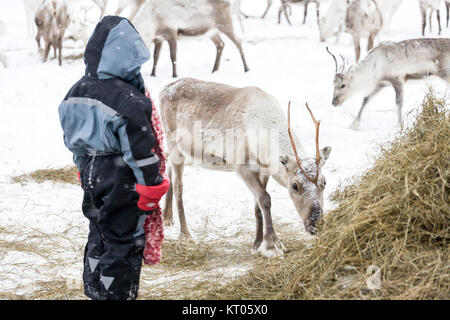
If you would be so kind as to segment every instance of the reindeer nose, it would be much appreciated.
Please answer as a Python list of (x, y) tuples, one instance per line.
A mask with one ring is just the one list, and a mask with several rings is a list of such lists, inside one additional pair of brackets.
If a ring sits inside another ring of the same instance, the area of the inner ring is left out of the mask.
[(335, 97), (334, 99), (333, 97), (332, 104), (333, 106), (337, 107), (338, 106), (338, 102), (339, 102), (337, 97)]

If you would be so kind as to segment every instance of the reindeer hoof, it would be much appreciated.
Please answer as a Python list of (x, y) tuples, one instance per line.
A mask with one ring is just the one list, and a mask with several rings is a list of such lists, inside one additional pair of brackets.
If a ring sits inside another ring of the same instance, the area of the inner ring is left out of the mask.
[(179, 237), (179, 241), (194, 242), (193, 238), (192, 237), (189, 233), (180, 233)]
[(349, 128), (355, 131), (357, 131), (359, 129), (360, 123), (358, 120), (354, 120), (350, 126)]
[(285, 249), (284, 245), (277, 238), (277, 241), (271, 243), (270, 241), (263, 240), (260, 246), (257, 251), (259, 253), (268, 258), (274, 258), (283, 256), (283, 252)]
[(169, 219), (165, 219), (164, 222), (164, 226), (169, 227), (173, 225), (174, 225), (173, 219), (171, 218)]

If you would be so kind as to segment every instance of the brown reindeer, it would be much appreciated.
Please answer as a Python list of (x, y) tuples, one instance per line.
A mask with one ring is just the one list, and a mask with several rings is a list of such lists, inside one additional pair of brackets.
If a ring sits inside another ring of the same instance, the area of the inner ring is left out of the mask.
[(217, 51), (216, 58), (212, 72), (218, 71), (224, 46), (220, 33), (225, 34), (237, 47), (240, 53), (244, 67), (245, 72), (249, 71), (240, 40), (235, 36), (231, 15), (230, 4), (229, 0), (191, 0), (185, 3), (177, 0), (168, 0), (162, 1), (152, 0), (148, 0), (138, 13), (133, 21), (134, 25), (141, 35), (146, 43), (155, 43), (154, 58), (154, 63), (152, 72), (152, 76), (156, 76), (156, 69), (159, 57), (162, 41), (166, 40), (169, 44), (173, 70), (173, 77), (177, 77), (176, 65), (177, 43), (178, 36), (197, 36), (202, 35), (211, 30), (215, 30), (211, 37), (216, 47)]
[(180, 238), (191, 238), (186, 222), (183, 203), (183, 172), (185, 164), (192, 163), (208, 169), (235, 172), (242, 178), (255, 199), (256, 234), (253, 249), (268, 257), (282, 255), (283, 247), (275, 232), (271, 216), (271, 198), (266, 189), (269, 178), (273, 177), (280, 185), (288, 189), (289, 195), (302, 220), (306, 230), (314, 234), (316, 230), (316, 225), (323, 212), (323, 193), (325, 186), (325, 179), (320, 170), (331, 152), (331, 147), (326, 147), (320, 150), (318, 142), (319, 124), (311, 113), (316, 127), (316, 157), (306, 157), (303, 153), (299, 155), (296, 148), (300, 146), (297, 136), (290, 129), (290, 112), (287, 120), (276, 99), (257, 87), (237, 88), (222, 84), (186, 78), (167, 85), (160, 94), (161, 115), (169, 149), (171, 188), (166, 196), (165, 223), (169, 225), (173, 222), (172, 197), (175, 196), (181, 228)]

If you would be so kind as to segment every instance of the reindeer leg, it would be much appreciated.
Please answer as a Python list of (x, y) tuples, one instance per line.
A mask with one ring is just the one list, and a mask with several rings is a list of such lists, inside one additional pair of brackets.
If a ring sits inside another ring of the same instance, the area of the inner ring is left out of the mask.
[(0, 54), (0, 61), (6, 69), (8, 66), (7, 60), (6, 56), (1, 53)]
[(316, 0), (316, 10), (317, 24), (320, 25), (320, 2), (317, 2)]
[(401, 80), (397, 79), (391, 79), (390, 82), (394, 88), (396, 94), (397, 114), (398, 118), (399, 126), (402, 127), (402, 110), (404, 94), (403, 82)]
[(58, 44), (58, 49), (59, 53), (58, 58), (59, 66), (62, 66), (62, 39)]
[(211, 39), (214, 43), (216, 47), (217, 51), (215, 63), (213, 68), (212, 73), (218, 71), (220, 64), (220, 62), (224, 46), (224, 43), (221, 38), (219, 34), (220, 33), (215, 33), (215, 34), (211, 36)]
[(159, 39), (155, 39), (154, 41), (155, 45), (154, 52), (154, 58), (153, 67), (152, 71), (151, 76), (156, 76), (156, 69), (160, 54), (161, 47), (162, 45), (162, 41)]
[(175, 198), (177, 205), (178, 212), (180, 224), (180, 233), (179, 240), (187, 240), (192, 238), (187, 226), (186, 221), (184, 210), (183, 199), (183, 178), (184, 164), (178, 164), (176, 165), (172, 163), (173, 171), (174, 175), (173, 182), (173, 189)]
[(289, 25), (292, 25), (291, 20), (290, 22), (289, 16), (287, 12), (287, 4), (283, 2), (283, 11), (287, 21)]
[(376, 37), (376, 33), (372, 32), (369, 36), (368, 41), (367, 49), (368, 53), (373, 47), (374, 43), (374, 38)]
[(306, 1), (304, 5), (304, 13), (303, 24), (305, 24), (306, 23), (307, 15), (309, 1)]
[(440, 10), (437, 10), (436, 14), (437, 14), (438, 30), (439, 30), (438, 33), (440, 36), (442, 29), (441, 29), (440, 14)]
[(172, 60), (173, 72), (173, 77), (176, 78), (177, 76), (177, 63), (176, 59), (177, 49), (177, 44), (176, 33), (174, 32), (170, 32), (167, 40), (169, 44), (171, 60)]
[(260, 246), (257, 251), (258, 252), (267, 257), (276, 257), (282, 255), (284, 247), (275, 232), (272, 221), (271, 214), (271, 199), (260, 180), (259, 174), (253, 171), (248, 167), (243, 165), (238, 168), (237, 172), (242, 178), (253, 195), (260, 208), (263, 213), (264, 230), (263, 239)]
[(47, 41), (46, 44), (44, 53), (43, 62), (45, 63), (47, 61), (50, 50), (50, 42)]
[(169, 226), (173, 225), (173, 190), (172, 173), (172, 169), (171, 165), (168, 169), (168, 174), (170, 181), (171, 179), (170, 187), (166, 195), (165, 202), (164, 212), (163, 214), (164, 220), (164, 224), (165, 226)]
[(267, 0), (267, 5), (266, 9), (263, 14), (261, 18), (262, 19), (264, 19), (266, 16), (272, 4), (272, 0)]
[(386, 86), (386, 84), (385, 83), (381, 83), (377, 85), (377, 86), (368, 96), (364, 98), (363, 103), (359, 111), (357, 116), (353, 122), (352, 123), (350, 127), (353, 130), (358, 130), (360, 122), (361, 116), (365, 108), (368, 103), (380, 90)]
[(422, 36), (426, 35), (425, 34), (426, 22), (427, 17), (426, 16), (426, 9), (425, 9), (421, 7), (422, 21)]
[[(256, 235), (253, 247), (253, 251), (256, 253), (260, 246), (263, 240), (263, 218), (261, 213), (261, 209), (258, 203), (255, 198), (255, 205), (254, 210), (256, 221)], [(259, 178), (262, 185), (265, 190), (269, 179), (269, 177), (261, 176)]]
[(354, 36), (355, 55), (355, 59), (357, 63), (358, 62), (360, 57), (360, 49), (361, 51), (360, 44), (360, 38)]
[(244, 67), (244, 71), (248, 73), (249, 70), (242, 47), (241, 42), (236, 36), (234, 33), (232, 22), (227, 20), (226, 21), (218, 26), (219, 30), (225, 34), (236, 46), (239, 50)]
[(449, 25), (449, 19), (450, 15), (449, 17), (450, 11), (450, 2), (446, 2), (445, 5), (446, 3), (446, 26), (448, 29)]

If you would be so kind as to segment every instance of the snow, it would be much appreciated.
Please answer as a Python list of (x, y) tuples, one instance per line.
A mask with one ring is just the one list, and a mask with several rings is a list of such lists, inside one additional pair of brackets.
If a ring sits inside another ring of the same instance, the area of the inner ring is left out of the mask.
[[(37, 281), (51, 281), (52, 276), (67, 279), (68, 283), (81, 281), (83, 247), (87, 236), (88, 224), (81, 212), (82, 190), (77, 186), (54, 183), (30, 183), (23, 185), (12, 183), (10, 178), (38, 169), (63, 167), (72, 164), (72, 154), (64, 147), (57, 109), (59, 104), (69, 89), (84, 73), (83, 59), (65, 59), (61, 68), (54, 58), (42, 64), (34, 39), (28, 37), (23, 2), (0, 0), (0, 20), (6, 24), (6, 35), (0, 37), (0, 51), (9, 59), (9, 68), (5, 69), (0, 65), (0, 149), (0, 293), (26, 294), (36, 289)], [(333, 150), (322, 171), (327, 181), (325, 192), (325, 210), (334, 206), (328, 199), (329, 194), (350, 177), (360, 174), (372, 164), (378, 144), (391, 140), (399, 131), (393, 90), (389, 88), (382, 90), (367, 107), (358, 132), (348, 128), (359, 109), (363, 97), (355, 96), (337, 108), (331, 106), (333, 90), (334, 62), (325, 50), (327, 44), (333, 52), (344, 55), (348, 61), (354, 61), (354, 51), (351, 37), (345, 33), (337, 44), (333, 38), (327, 43), (320, 42), (314, 11), (310, 10), (306, 25), (301, 25), (303, 8), (293, 5), (292, 27), (283, 19), (281, 25), (276, 24), (277, 6), (276, 1), (266, 19), (249, 18), (243, 20), (246, 33), (242, 33), (235, 19), (235, 29), (243, 40), (243, 48), (251, 71), (245, 74), (239, 53), (234, 44), (223, 36), (225, 44), (220, 70), (211, 74), (215, 56), (215, 45), (206, 37), (180, 39), (177, 64), (179, 77), (189, 77), (218, 82), (240, 87), (257, 86), (274, 96), (284, 109), (292, 99), (292, 126), (299, 137), (303, 147), (310, 155), (314, 153), (314, 125), (303, 105), (308, 101), (317, 119), (321, 120), (320, 147), (331, 146)], [(250, 258), (255, 226), (252, 197), (242, 181), (234, 173), (210, 171), (196, 167), (186, 167), (184, 177), (184, 203), (188, 226), (197, 243), (228, 242), (231, 248), (216, 248), (225, 255), (249, 255), (249, 261), (234, 265), (228, 263), (226, 258), (216, 265), (222, 274), (232, 277), (241, 274), (251, 267)], [(297, 230), (299, 239), (309, 239), (289, 197), (287, 191), (271, 180), (267, 189), (272, 199), (272, 212), (275, 229), (280, 232), (282, 226)], [(419, 37), (421, 28), (419, 7), (416, 1), (403, 1), (392, 22), (392, 30), (382, 32), (376, 41), (395, 41)], [(405, 87), (404, 116), (419, 106), (428, 87), (432, 86), (438, 95), (445, 96), (449, 85), (440, 79), (430, 78), (425, 80), (409, 82)], [(162, 49), (156, 77), (150, 77), (152, 60), (143, 66), (143, 75), (156, 103), (161, 89), (174, 80), (166, 42)], [(163, 267), (145, 267), (141, 287), (161, 285), (168, 281), (207, 279), (211, 274), (187, 270), (165, 275)], [(266, 1), (243, 1), (243, 11), (257, 17), (264, 11)], [(25, 243), (48, 249), (44, 255), (18, 251), (6, 244)], [(78, 42), (66, 41), (63, 53), (65, 57), (79, 54), (83, 51)], [(173, 226), (166, 228), (166, 239), (178, 239), (179, 225), (175, 210)], [(20, 230), (32, 230), (44, 239), (21, 237)], [(326, 12), (328, 2), (322, 5), (322, 14)], [(443, 36), (448, 36), (450, 32), (443, 27)], [(55, 269), (54, 261), (61, 264)], [(362, 58), (367, 53), (362, 49)]]

